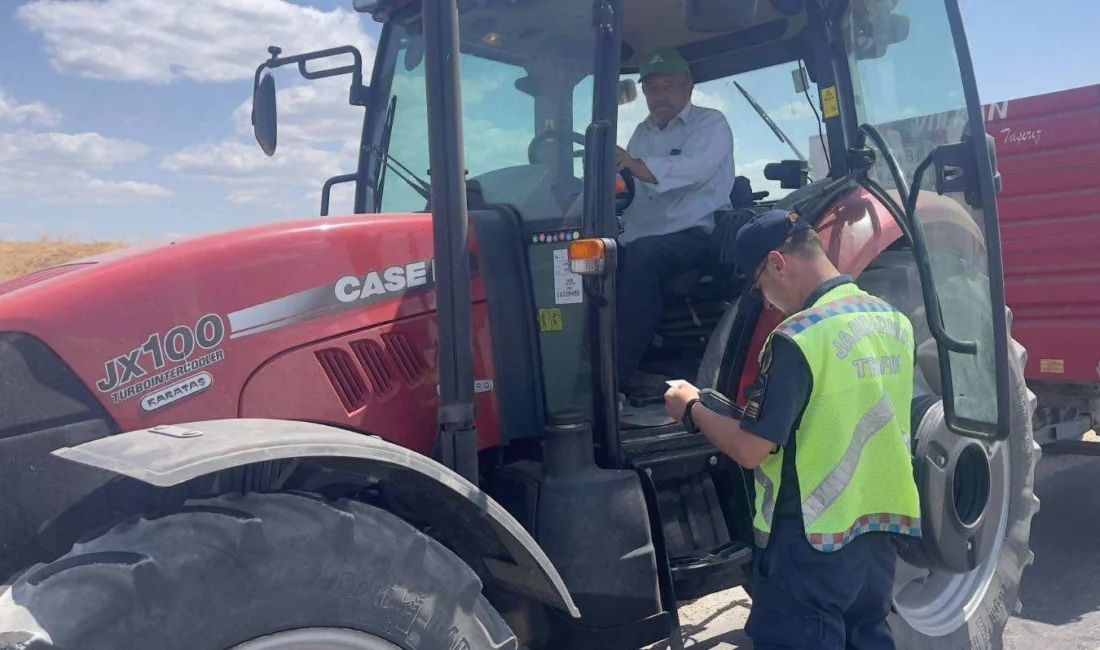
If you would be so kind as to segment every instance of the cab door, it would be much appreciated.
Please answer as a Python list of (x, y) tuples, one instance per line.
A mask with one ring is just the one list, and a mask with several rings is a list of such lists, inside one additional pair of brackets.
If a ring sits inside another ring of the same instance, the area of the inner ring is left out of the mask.
[[(926, 336), (923, 345), (918, 330), (918, 358), (937, 366), (935, 391), (942, 394), (947, 425), (956, 433), (977, 438), (1004, 440), (1010, 431), (1008, 342), (996, 197), (999, 187), (992, 141), (985, 133), (982, 108), (957, 0), (852, 0), (839, 23), (848, 60), (847, 77), (837, 83), (850, 83), (859, 132), (879, 154), (871, 176), (904, 199), (915, 190), (910, 217), (915, 234), (915, 255), (927, 254), (930, 277), (922, 279)], [(884, 142), (874, 145), (868, 134), (878, 132)], [(892, 172), (888, 160), (891, 155), (898, 163)]]

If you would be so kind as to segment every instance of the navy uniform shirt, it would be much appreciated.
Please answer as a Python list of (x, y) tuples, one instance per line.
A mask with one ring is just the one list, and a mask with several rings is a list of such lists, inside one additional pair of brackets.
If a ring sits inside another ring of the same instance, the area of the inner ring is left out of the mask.
[[(801, 501), (795, 469), (795, 438), (792, 434), (798, 427), (812, 388), (812, 374), (801, 350), (790, 340), (781, 336), (774, 336), (771, 341), (772, 355), (766, 389), (761, 406), (761, 414), (756, 421), (742, 420), (742, 429), (784, 448), (784, 456), (779, 493), (776, 497), (775, 519), (784, 518), (801, 518)], [(854, 281), (849, 275), (842, 275), (820, 284), (810, 295), (801, 309), (808, 309), (826, 293), (842, 285)]]

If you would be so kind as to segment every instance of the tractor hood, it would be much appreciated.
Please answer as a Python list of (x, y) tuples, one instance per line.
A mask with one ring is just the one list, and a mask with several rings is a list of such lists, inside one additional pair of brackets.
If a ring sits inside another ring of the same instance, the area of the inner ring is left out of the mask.
[[(200, 401), (205, 407), (235, 413), (237, 396), (254, 371), (280, 352), (327, 338), (434, 311), (435, 301), (430, 214), (399, 214), (301, 220), (237, 230), (181, 241), (109, 253), (45, 270), (0, 286), (0, 336), (31, 335), (55, 352), (109, 410), (151, 416), (159, 404), (149, 401), (151, 395), (171, 400), (174, 393), (158, 395), (186, 379), (200, 381), (186, 390), (204, 390), (213, 382), (224, 388), (224, 404), (211, 403), (212, 394)], [(485, 296), (479, 282), (471, 286), (475, 302)]]

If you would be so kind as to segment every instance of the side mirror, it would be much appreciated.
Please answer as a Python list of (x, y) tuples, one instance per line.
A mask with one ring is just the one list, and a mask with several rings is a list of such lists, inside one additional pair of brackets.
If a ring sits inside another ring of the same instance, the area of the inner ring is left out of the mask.
[(637, 98), (637, 85), (633, 79), (625, 79), (618, 82), (617, 92), (618, 98), (618, 105), (622, 106), (634, 102)]
[(690, 31), (703, 32), (731, 31), (743, 28), (750, 24), (757, 14), (758, 0), (683, 0), (684, 24)]
[(268, 72), (257, 85), (254, 91), (251, 120), (253, 125), (255, 137), (261, 148), (267, 156), (274, 156), (277, 144), (277, 115), (275, 86), (273, 74)]
[(403, 61), (405, 71), (413, 71), (420, 65), (423, 60), (425, 52), (424, 43), (423, 39), (412, 39), (408, 44)]
[(809, 172), (809, 162), (801, 160), (785, 160), (778, 163), (770, 163), (765, 166), (764, 173), (766, 180), (779, 181), (782, 189), (799, 189), (807, 184)]

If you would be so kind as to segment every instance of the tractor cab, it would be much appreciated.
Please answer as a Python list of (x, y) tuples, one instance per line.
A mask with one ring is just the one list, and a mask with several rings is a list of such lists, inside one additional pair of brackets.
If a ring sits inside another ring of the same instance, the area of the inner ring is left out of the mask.
[[(464, 186), (467, 210), (504, 209), (510, 213), (525, 255), (537, 339), (538, 400), (548, 414), (580, 408), (599, 422), (598, 393), (625, 393), (634, 410), (620, 425), (635, 428), (668, 423), (659, 404), (666, 377), (716, 382), (720, 364), (747, 352), (721, 355), (744, 283), (730, 252), (736, 231), (752, 214), (772, 207), (797, 208), (814, 223), (835, 220), (836, 199), (855, 189), (884, 198), (874, 236), (893, 252), (910, 250), (912, 281), (925, 285), (893, 297), (916, 309), (963, 273), (976, 278), (980, 311), (933, 309), (933, 371), (950, 375), (948, 408), (960, 428), (985, 437), (1006, 429), (1004, 365), (992, 352), (1003, 342), (999, 258), (983, 248), (956, 249), (958, 238), (929, 227), (941, 219), (935, 208), (919, 212), (907, 204), (915, 180), (942, 199), (937, 206), (966, 213), (957, 227), (978, 238), (995, 231), (995, 180), (979, 111), (970, 109), (974, 91), (971, 70), (955, 53), (963, 38), (951, 7), (892, 1), (790, 0), (670, 3), (640, 0), (594, 4), (589, 0), (465, 0), (459, 3), (459, 60)], [(591, 339), (598, 318), (593, 279), (583, 283), (568, 267), (568, 242), (587, 237), (617, 238), (623, 211), (634, 198), (634, 180), (615, 177), (592, 138), (623, 146), (648, 111), (635, 85), (640, 58), (655, 47), (676, 47), (689, 62), (695, 87), (692, 103), (719, 108), (729, 120), (736, 140), (730, 205), (716, 216), (713, 248), (700, 258), (698, 268), (666, 284), (663, 319), (640, 369), (649, 380), (621, 387), (608, 380), (614, 360)], [(356, 0), (356, 8), (382, 23), (357, 172), (332, 181), (356, 183), (354, 212), (404, 213), (431, 210), (425, 41), (418, 2)], [(951, 118), (930, 120), (915, 138), (934, 156), (921, 161), (875, 127), (920, 113)], [(839, 252), (848, 238), (837, 229), (832, 252)], [(856, 275), (872, 260), (861, 258), (846, 270)], [(978, 339), (982, 353), (964, 352)], [(268, 67), (291, 62), (273, 58)], [(714, 363), (703, 362), (709, 346)]]
[[(614, 204), (606, 219), (585, 222), (587, 130), (598, 112), (618, 145), (625, 147), (632, 131), (649, 112), (637, 84), (639, 58), (652, 47), (675, 46), (692, 62), (696, 90), (692, 103), (720, 109), (730, 122), (737, 142), (728, 206), (717, 213), (712, 247), (700, 253), (697, 267), (665, 284), (663, 318), (635, 381), (616, 388), (625, 398), (621, 426), (640, 429), (670, 423), (660, 403), (667, 378), (696, 378), (706, 349), (722, 316), (741, 293), (743, 281), (729, 252), (737, 228), (753, 215), (807, 184), (814, 176), (802, 151), (825, 127), (813, 98), (817, 85), (806, 65), (813, 55), (805, 10), (782, 11), (764, 3), (745, 25), (726, 33), (697, 30), (705, 16), (696, 15), (691, 29), (676, 3), (627, 2), (621, 7), (622, 37), (606, 44), (592, 28), (593, 4), (587, 0), (560, 2), (461, 2), (459, 37), (465, 185), (468, 210), (504, 205), (514, 213), (527, 255), (538, 329), (543, 401), (548, 412), (593, 403), (589, 390), (600, 355), (586, 348), (591, 304), (565, 263), (568, 241), (597, 233), (617, 239), (625, 213), (636, 196), (636, 179), (619, 176), (594, 189), (600, 195), (614, 188)], [(384, 23), (368, 115), (360, 172), (340, 179), (358, 182), (356, 211), (387, 213), (430, 211), (424, 41), (416, 3), (359, 2), (356, 6)], [(763, 92), (778, 112), (773, 117), (757, 103), (751, 91)], [(597, 101), (597, 80), (608, 85), (603, 109)], [(806, 143), (791, 144), (783, 128), (798, 134)], [(821, 179), (831, 172), (826, 164), (813, 172)]]

